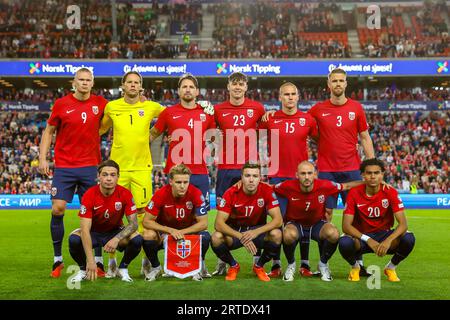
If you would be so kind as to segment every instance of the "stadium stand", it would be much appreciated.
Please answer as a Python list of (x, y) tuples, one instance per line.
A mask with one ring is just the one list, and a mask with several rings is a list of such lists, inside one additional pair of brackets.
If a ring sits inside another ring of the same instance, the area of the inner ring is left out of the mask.
[[(374, 58), (379, 57), (419, 57), (448, 56), (450, 52), (447, 21), (448, 21), (448, 9), (445, 3), (437, 2), (434, 3), (430, 1), (419, 5), (411, 5), (383, 6), (381, 9), (381, 29), (368, 29), (364, 22), (359, 24), (358, 31), (359, 41), (366, 57)], [(358, 7), (358, 21), (365, 21), (367, 7)]]
[[(183, 58), (194, 59), (217, 58), (257, 58), (274, 59), (297, 58), (343, 58), (354, 57), (361, 53), (367, 57), (417, 57), (448, 56), (450, 52), (448, 32), (449, 10), (444, 1), (426, 2), (422, 5), (396, 4), (382, 7), (381, 29), (370, 30), (366, 26), (366, 6), (353, 5), (350, 9), (340, 4), (321, 2), (317, 3), (256, 1), (257, 5), (250, 3), (204, 4), (156, 3), (143, 7), (125, 3), (116, 3), (117, 30), (115, 36), (109, 0), (95, 1), (82, 0), (77, 3), (81, 11), (90, 13), (85, 17), (85, 22), (80, 30), (65, 28), (66, 7), (72, 3), (68, 0), (60, 1), (49, 0), (45, 2), (46, 10), (39, 10), (43, 3), (30, 0), (19, 1), (3, 1), (0, 5), (0, 58), (64, 58), (87, 59), (124, 59)], [(185, 44), (167, 37), (168, 24), (175, 22), (183, 23), (196, 22), (202, 31), (205, 15), (213, 15), (214, 27), (206, 36), (212, 39), (208, 47), (201, 47), (198, 40), (189, 41)], [(349, 37), (354, 28), (358, 34), (357, 49)], [(168, 16), (168, 21), (160, 18)]]

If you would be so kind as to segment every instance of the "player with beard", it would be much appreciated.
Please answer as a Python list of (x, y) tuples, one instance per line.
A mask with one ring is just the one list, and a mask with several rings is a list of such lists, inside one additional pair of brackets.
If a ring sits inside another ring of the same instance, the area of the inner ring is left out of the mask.
[[(347, 86), (347, 77), (346, 73), (343, 69), (337, 68), (330, 72), (328, 76), (328, 86), (331, 94), (330, 99), (316, 104), (308, 111), (315, 119), (317, 123), (319, 132), (318, 145), (318, 156), (317, 167), (319, 172), (318, 179), (324, 179), (340, 183), (361, 180), (362, 178), (359, 169), (361, 161), (358, 148), (358, 137), (367, 160), (375, 157), (372, 140), (369, 134), (367, 120), (362, 105), (358, 102), (345, 96), (345, 90)], [(328, 197), (326, 205), (327, 211), (327, 220), (331, 222), (333, 209), (337, 207), (337, 195)], [(344, 205), (346, 201), (347, 192), (343, 191), (341, 195)], [(361, 266), (361, 275), (367, 276), (366, 270)], [(362, 265), (362, 258), (357, 260)]]
[(209, 211), (209, 183), (208, 169), (205, 161), (204, 152), (206, 148), (206, 142), (204, 137), (207, 130), (216, 128), (213, 115), (196, 102), (196, 99), (199, 94), (199, 88), (197, 79), (191, 73), (181, 76), (178, 82), (178, 92), (180, 99), (180, 103), (167, 108), (161, 113), (156, 123), (150, 132), (152, 141), (165, 131), (171, 137), (169, 145), (168, 155), (164, 171), (167, 175), (171, 168), (175, 165), (183, 163), (191, 172), (190, 183), (201, 190), (206, 202), (206, 207)]

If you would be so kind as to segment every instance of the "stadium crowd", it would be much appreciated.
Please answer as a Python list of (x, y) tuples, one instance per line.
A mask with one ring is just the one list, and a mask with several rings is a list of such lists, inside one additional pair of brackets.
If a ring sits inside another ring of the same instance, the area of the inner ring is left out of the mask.
[[(370, 125), (370, 130), (377, 156), (386, 161), (389, 167), (386, 176), (386, 181), (404, 192), (447, 193), (450, 186), (449, 175), (450, 112), (414, 112), (368, 113), (368, 121)], [(51, 181), (38, 173), (38, 152), (39, 140), (49, 113), (25, 112), (0, 112), (0, 119), (4, 125), (0, 129), (0, 194), (46, 194), (50, 192)], [(157, 190), (167, 183), (167, 176), (162, 172), (161, 167), (155, 165), (154, 180), (154, 189)], [(102, 156), (107, 159), (111, 145), (111, 134), (103, 137), (102, 144)], [(164, 154), (165, 142), (160, 145), (162, 154)], [(210, 181), (213, 189), (215, 182), (214, 178)], [(211, 171), (214, 177), (215, 167), (211, 167)]]
[[(422, 6), (413, 6), (381, 7), (381, 29), (371, 31), (364, 28), (359, 28), (360, 43), (365, 55), (370, 58), (383, 57), (416, 57), (447, 56), (450, 51), (450, 40), (448, 34), (448, 27), (443, 16), (448, 14), (449, 10), (444, 2), (437, 2), (425, 1)], [(401, 15), (405, 15), (409, 16), (411, 27), (406, 27), (405, 19)], [(360, 15), (365, 13), (362, 13), (365, 8), (361, 8)]]
[[(347, 25), (355, 25), (358, 20), (365, 19), (365, 8), (355, 9), (356, 15), (344, 14), (341, 6), (334, 3), (277, 3), (272, 2), (209, 4), (205, 10), (201, 4), (161, 3), (154, 2), (150, 7), (135, 7), (130, 3), (116, 3), (116, 15), (117, 37), (114, 36), (110, 1), (94, 1), (82, 0), (77, 2), (81, 12), (89, 12), (83, 16), (82, 28), (67, 28), (67, 6), (73, 4), (68, 0), (59, 1), (48, 0), (43, 3), (30, 0), (0, 2), (0, 58), (64, 58), (87, 59), (141, 59), (178, 58), (186, 46), (166, 39), (170, 22), (198, 22), (201, 30), (205, 11), (214, 16), (215, 24), (211, 36), (213, 40), (211, 46), (205, 50), (200, 50), (198, 42), (194, 41), (188, 47), (187, 57), (191, 59), (256, 58), (272, 59), (295, 58), (347, 58), (353, 56), (352, 46), (348, 43)], [(367, 57), (410, 57), (441, 56), (450, 53), (448, 30), (444, 17), (449, 9), (439, 1), (435, 2), (424, 2), (424, 6), (400, 6), (394, 7), (382, 6), (382, 28), (371, 33), (366, 27), (358, 29), (360, 46)], [(160, 15), (168, 16), (170, 20), (158, 19)], [(401, 14), (408, 14), (407, 23)], [(47, 10), (40, 10), (43, 4)]]
[[(205, 51), (194, 50), (188, 54), (188, 58), (262, 58), (269, 59), (313, 57), (328, 58), (342, 58), (351, 56), (351, 49), (349, 45), (331, 37), (327, 40), (311, 39), (304, 36), (301, 32), (319, 32), (341, 30), (334, 21), (332, 12), (336, 10), (336, 5), (331, 5), (303, 3), (296, 7), (293, 3), (282, 3), (262, 2), (257, 5), (236, 3), (230, 4), (219, 4), (208, 7), (208, 11), (214, 15), (215, 21), (215, 28), (212, 34), (215, 43), (209, 50)], [(294, 29), (292, 24), (297, 25)]]
[[(401, 88), (393, 82), (385, 87), (369, 87), (365, 92), (363, 88), (355, 88), (348, 90), (348, 96), (359, 101), (365, 100), (370, 101), (437, 101), (442, 102), (450, 99), (450, 88), (441, 87)], [(18, 101), (26, 103), (38, 103), (43, 102), (52, 103), (55, 99), (63, 97), (71, 92), (69, 89), (33, 89), (17, 90), (4, 88), (0, 88), (0, 101)], [(179, 98), (176, 89), (163, 89), (160, 84), (156, 84), (154, 88), (146, 88), (143, 93), (148, 99), (159, 102), (165, 105), (176, 104)], [(329, 97), (329, 93), (326, 87), (318, 85), (313, 87), (305, 87), (299, 86), (300, 101), (316, 101), (325, 100)], [(278, 89), (258, 89), (252, 88), (247, 91), (248, 98), (266, 103), (278, 103), (279, 93)], [(219, 89), (201, 89), (198, 100), (206, 100), (214, 102), (227, 100), (228, 96), (228, 90), (221, 88)], [(117, 95), (106, 89), (94, 89), (93, 94), (104, 96), (108, 100), (116, 99)]]

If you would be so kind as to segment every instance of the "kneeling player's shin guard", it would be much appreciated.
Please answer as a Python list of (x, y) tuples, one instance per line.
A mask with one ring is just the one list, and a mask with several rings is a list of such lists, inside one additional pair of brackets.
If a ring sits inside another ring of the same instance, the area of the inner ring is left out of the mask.
[(71, 256), (77, 263), (80, 267), (80, 269), (85, 270), (86, 268), (86, 257), (83, 246), (82, 241), (80, 236), (73, 234), (71, 234), (69, 238), (69, 251)]
[(354, 242), (352, 238), (348, 236), (342, 236), (339, 240), (339, 250), (343, 258), (351, 265), (355, 265), (356, 261), (356, 252)]
[(237, 264), (237, 263), (231, 254), (229, 248), (223, 243), (217, 247), (212, 246), (212, 249), (213, 251), (217, 256), (220, 259), (231, 266), (233, 266)]
[(295, 250), (298, 240), (297, 240), (290, 244), (283, 244), (283, 249), (288, 263), (291, 264), (295, 263)]
[(336, 243), (332, 243), (327, 240), (323, 240), (322, 243), (322, 251), (320, 255), (320, 261), (325, 264), (326, 264), (335, 252), (337, 248), (338, 244), (336, 241)]
[(119, 268), (127, 268), (131, 261), (137, 257), (141, 249), (143, 241), (143, 239), (141, 235), (137, 235), (137, 236), (130, 240), (124, 252), (124, 255), (121, 262), (119, 266)]
[(150, 262), (153, 268), (160, 266), (160, 262), (158, 258), (158, 249), (159, 245), (157, 241), (153, 240), (143, 240), (143, 244), (142, 246), (144, 250), (146, 255)]
[(413, 233), (407, 232), (400, 238), (400, 242), (396, 251), (391, 261), (394, 265), (397, 265), (408, 256), (413, 249), (415, 244), (415, 237)]
[(199, 233), (202, 237), (202, 260), (204, 260), (211, 241), (211, 236), (208, 231), (203, 231)]
[(279, 250), (280, 244), (277, 244), (271, 241), (264, 241), (264, 249), (262, 254), (260, 258), (257, 262), (256, 265), (260, 267), (263, 267), (265, 263), (266, 263), (275, 257), (276, 254)]

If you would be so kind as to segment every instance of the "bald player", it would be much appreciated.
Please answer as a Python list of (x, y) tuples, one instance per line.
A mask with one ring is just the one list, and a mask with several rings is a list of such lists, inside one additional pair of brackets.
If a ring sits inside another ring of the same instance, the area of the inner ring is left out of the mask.
[(332, 277), (328, 262), (336, 250), (339, 238), (339, 233), (336, 227), (330, 222), (326, 220), (325, 213), (325, 203), (326, 197), (362, 184), (362, 181), (356, 181), (342, 184), (324, 180), (317, 179), (317, 174), (313, 164), (307, 161), (303, 161), (298, 166), (296, 174), (297, 179), (285, 181), (274, 186), (274, 190), (277, 195), (288, 199), (288, 203), (284, 220), (285, 226), (283, 232), (283, 246), (285, 254), (289, 264), (283, 277), (284, 281), (293, 281), (296, 268), (294, 253), (298, 240), (302, 237), (309, 237), (319, 243), (321, 248), (319, 265), (318, 266), (323, 281), (331, 281)]

